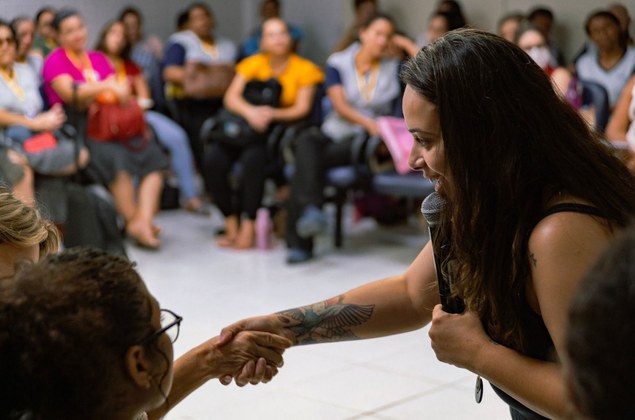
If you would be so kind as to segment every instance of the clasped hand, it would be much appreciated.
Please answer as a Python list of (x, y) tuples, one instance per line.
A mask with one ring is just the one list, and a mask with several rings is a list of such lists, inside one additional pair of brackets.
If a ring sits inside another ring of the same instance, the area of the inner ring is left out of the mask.
[(247, 338), (251, 339), (251, 346), (255, 349), (251, 353), (261, 356), (257, 359), (247, 357), (241, 369), (223, 375), (218, 379), (222, 384), (229, 385), (233, 379), (238, 386), (243, 386), (249, 383), (253, 384), (269, 382), (283, 364), (282, 355), (285, 349), (294, 344), (292, 336), (278, 316), (274, 315), (268, 315), (241, 320), (223, 329), (217, 341), (217, 346), (222, 351), (233, 352), (233, 346), (240, 346), (240, 342)]
[(478, 360), (481, 350), (489, 344), (491, 340), (486, 333), (481, 322), (476, 313), (468, 311), (462, 314), (451, 314), (444, 311), (441, 305), (436, 305), (432, 314), (432, 321), (429, 333), (432, 347), (438, 360), (477, 373)]

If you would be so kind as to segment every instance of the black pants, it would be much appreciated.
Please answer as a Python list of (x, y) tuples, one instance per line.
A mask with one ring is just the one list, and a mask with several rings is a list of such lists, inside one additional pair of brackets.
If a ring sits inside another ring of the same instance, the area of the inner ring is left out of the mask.
[[(248, 219), (255, 220), (257, 211), (261, 204), (264, 191), (267, 158), (266, 147), (264, 141), (240, 147), (217, 141), (206, 150), (203, 173), (206, 187), (218, 207), (225, 216), (241, 216), (244, 212)], [(238, 191), (233, 187), (231, 180), (232, 172), (237, 161), (240, 165), (240, 171)]]
[(296, 222), (301, 216), (305, 208), (310, 205), (321, 207), (324, 200), (323, 194), (326, 181), (326, 174), (328, 169), (333, 167), (347, 165), (352, 162), (351, 141), (346, 141), (335, 143), (317, 129), (310, 129), (300, 134), (296, 141), (295, 154), (295, 169), (291, 184), (291, 189), (288, 209), (286, 239), (288, 248), (300, 248), (304, 250), (311, 251), (313, 247), (313, 238), (300, 238), (296, 231)]

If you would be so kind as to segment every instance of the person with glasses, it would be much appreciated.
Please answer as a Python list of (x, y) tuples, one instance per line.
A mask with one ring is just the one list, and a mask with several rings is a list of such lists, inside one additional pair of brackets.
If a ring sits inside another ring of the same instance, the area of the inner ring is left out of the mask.
[(173, 342), (178, 338), (182, 317), (164, 308), (148, 290), (132, 263), (121, 257), (92, 249), (71, 249), (45, 259), (24, 269), (13, 278), (0, 280), (0, 376), (0, 418), (68, 419), (104, 419), (125, 420), (159, 418), (196, 388), (210, 379), (241, 372), (245, 363), (256, 365), (253, 383), (269, 381), (282, 361), (281, 353), (291, 342), (265, 333), (252, 333), (241, 335), (228, 347), (218, 348), (215, 337), (194, 348), (174, 362)]

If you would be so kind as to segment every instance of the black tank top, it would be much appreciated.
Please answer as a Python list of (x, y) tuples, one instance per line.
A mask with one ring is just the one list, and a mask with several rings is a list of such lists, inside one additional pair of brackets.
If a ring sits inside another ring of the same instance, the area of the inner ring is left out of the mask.
[[(525, 344), (524, 355), (540, 360), (549, 361), (549, 360), (555, 361), (555, 349), (554, 344), (541, 316), (536, 313), (529, 305), (525, 299), (522, 306), (521, 321), (521, 329), (526, 332), (525, 336), (529, 338)], [(511, 419), (515, 420), (542, 420), (546, 418), (528, 408), (492, 384), (491, 386), (501, 399), (510, 406)], [(588, 214), (600, 217), (605, 217), (598, 208), (586, 205), (574, 203), (563, 203), (554, 206), (546, 210), (540, 217), (536, 223), (548, 216), (560, 212), (574, 212)]]

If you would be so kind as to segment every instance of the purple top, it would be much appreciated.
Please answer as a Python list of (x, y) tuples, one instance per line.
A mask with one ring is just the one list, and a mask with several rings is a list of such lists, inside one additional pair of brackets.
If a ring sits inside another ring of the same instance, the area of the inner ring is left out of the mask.
[[(69, 75), (72, 79), (80, 84), (88, 82), (85, 76), (86, 70), (83, 73), (68, 57), (63, 48), (58, 48), (49, 55), (45, 60), (42, 72), (44, 93), (50, 105), (64, 103), (52, 86), (52, 81), (62, 75)], [(96, 81), (103, 80), (114, 73), (114, 69), (104, 54), (96, 51), (88, 51), (87, 53), (93, 69), (93, 73)]]

